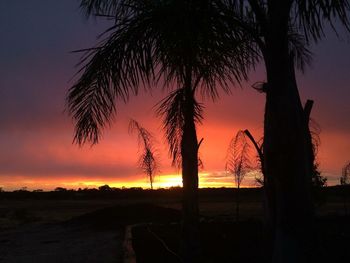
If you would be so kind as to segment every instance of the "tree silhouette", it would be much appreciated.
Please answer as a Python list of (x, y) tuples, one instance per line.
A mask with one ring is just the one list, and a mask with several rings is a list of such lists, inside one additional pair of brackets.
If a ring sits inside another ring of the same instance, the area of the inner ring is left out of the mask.
[(226, 15), (221, 9), (227, 4), (221, 1), (185, 0), (155, 1), (141, 0), (83, 0), (80, 7), (90, 16), (94, 14), (114, 19), (114, 25), (104, 32), (106, 37), (96, 48), (87, 49), (82, 61), (81, 76), (74, 86), (68, 92), (68, 107), (76, 123), (75, 142), (82, 144), (86, 142), (97, 143), (101, 136), (101, 130), (111, 123), (116, 112), (116, 103), (118, 99), (126, 102), (130, 95), (136, 95), (141, 87), (149, 88), (163, 86), (174, 89), (159, 105), (158, 113), (163, 115), (164, 127), (174, 165), (181, 164), (183, 184), (183, 222), (182, 226), (183, 244), (183, 261), (192, 263), (199, 261), (198, 212), (198, 144), (196, 130), (196, 124), (202, 120), (202, 105), (197, 101), (196, 94), (214, 99), (218, 98), (218, 85), (227, 93), (232, 82), (239, 82), (247, 77), (247, 69), (253, 64), (257, 54), (249, 37), (240, 30), (231, 31), (231, 16)]
[(340, 178), (340, 183), (342, 187), (343, 193), (343, 201), (344, 205), (345, 215), (348, 215), (348, 205), (350, 180), (350, 162), (349, 162), (345, 164), (342, 170), (342, 174)]
[(54, 191), (59, 192), (66, 192), (69, 191), (65, 188), (61, 187), (56, 187), (54, 190)]
[(324, 29), (327, 24), (334, 28), (336, 21), (349, 29), (349, 22), (348, 15), (350, 8), (349, 0), (289, 0), (285, 1), (271, 0), (231, 0), (228, 13), (232, 12), (232, 27), (235, 31), (237, 26), (245, 30), (248, 35), (255, 39), (256, 47), (261, 52), (261, 56), (265, 65), (267, 82), (262, 85), (262, 90), (266, 95), (264, 130), (264, 143), (263, 150), (264, 154), (265, 186), (270, 197), (269, 213), (272, 223), (271, 235), (274, 241), (273, 258), (274, 262), (301, 262), (308, 261), (312, 250), (313, 238), (312, 230), (313, 210), (311, 192), (311, 188), (313, 169), (313, 161), (311, 157), (312, 146), (308, 133), (308, 127), (309, 113), (306, 107), (302, 106), (297, 86), (295, 74), (295, 67), (303, 70), (310, 61), (311, 57), (308, 47), (322, 39), (325, 35)]
[(340, 184), (343, 185), (350, 185), (350, 162), (349, 162), (345, 164), (342, 170), (342, 174), (340, 178)]
[[(321, 142), (320, 137), (321, 128), (315, 120), (309, 118), (308, 128), (306, 132), (307, 139), (311, 141), (312, 148), (309, 152), (313, 165), (312, 180), (312, 185), (316, 187), (321, 187), (326, 186), (327, 182), (327, 178), (321, 175), (321, 173), (318, 169), (319, 165), (316, 159), (318, 152), (319, 146)], [(247, 136), (255, 148), (263, 177), (261, 178), (256, 178), (257, 183), (262, 186), (264, 186), (264, 164), (263, 159), (264, 161), (263, 146), (263, 138), (258, 141), (256, 141), (252, 134), (247, 129), (243, 131), (246, 137)], [(308, 100), (306, 104), (306, 108), (310, 107), (309, 111), (311, 112), (311, 108), (314, 101)]]
[(230, 174), (234, 176), (235, 184), (237, 188), (236, 199), (236, 221), (239, 221), (240, 196), (239, 193), (241, 184), (245, 176), (248, 172), (252, 170), (250, 152), (250, 146), (246, 140), (245, 136), (244, 131), (238, 131), (234, 138), (231, 139), (227, 152), (225, 170)]
[(258, 165), (255, 166), (259, 167), (262, 175), (262, 177), (257, 177), (255, 178), (257, 183), (261, 186), (264, 186), (264, 177), (265, 179), (264, 172), (264, 164), (263, 159), (264, 161), (263, 146), (263, 138), (262, 138), (258, 141), (255, 140), (255, 139), (248, 129), (244, 130), (244, 136), (245, 136), (250, 140), (253, 145), (253, 146), (256, 151), (257, 161)]
[(129, 133), (137, 132), (138, 138), (139, 150), (142, 146), (142, 153), (139, 158), (138, 164), (141, 169), (148, 177), (150, 182), (150, 186), (153, 191), (154, 177), (159, 168), (159, 165), (155, 155), (155, 150), (153, 144), (153, 137), (151, 133), (143, 127), (135, 120), (131, 119), (129, 123)]
[(319, 164), (317, 160), (317, 156), (319, 147), (321, 143), (320, 135), (321, 131), (321, 129), (319, 125), (314, 119), (310, 118), (309, 121), (308, 128), (310, 136), (312, 147), (312, 151), (310, 151), (311, 159), (313, 163), (312, 184), (313, 187), (317, 189), (318, 188), (323, 187), (327, 185), (327, 177), (321, 175), (321, 173), (319, 170)]
[(112, 190), (112, 188), (107, 184), (100, 186), (98, 188), (99, 191), (102, 191), (107, 192)]

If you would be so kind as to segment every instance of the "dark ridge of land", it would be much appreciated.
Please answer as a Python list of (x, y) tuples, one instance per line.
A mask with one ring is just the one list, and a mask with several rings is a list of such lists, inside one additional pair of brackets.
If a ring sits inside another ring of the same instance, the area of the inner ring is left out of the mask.
[[(107, 187), (107, 189), (91, 189), (69, 190), (63, 188), (53, 191), (39, 191), (17, 190), (9, 192), (0, 191), (0, 200), (22, 199), (57, 200), (64, 199), (68, 200), (107, 199), (140, 199), (145, 198), (155, 200), (159, 200), (160, 198), (169, 199), (180, 199), (182, 194), (182, 188), (178, 187), (174, 187), (167, 189), (156, 189), (154, 190), (138, 188), (128, 188), (124, 189)], [(200, 188), (198, 191), (200, 199), (207, 200), (205, 199), (215, 200), (231, 198), (235, 198), (237, 192), (237, 188)], [(343, 198), (344, 194), (350, 195), (350, 185), (340, 186), (335, 186), (318, 188), (314, 188), (315, 197), (328, 198), (337, 201)], [(241, 188), (239, 191), (243, 199), (248, 200), (258, 200), (262, 198), (263, 190), (262, 188)]]
[[(61, 189), (57, 191), (45, 191), (39, 192), (23, 190), (18, 190), (10, 192), (0, 192), (0, 199), (43, 199), (47, 200), (64, 199), (80, 200), (89, 199), (129, 199), (139, 199), (145, 198), (155, 200), (159, 200), (160, 198), (169, 199), (173, 198), (176, 199), (180, 199), (182, 195), (182, 188), (177, 187), (166, 189), (156, 189), (154, 190), (138, 188), (129, 188), (125, 189), (115, 188), (110, 188), (106, 190), (91, 189), (73, 190)], [(199, 188), (199, 198), (213, 198), (217, 199), (224, 198), (233, 198), (237, 189), (233, 188)], [(253, 199), (260, 198), (262, 193), (262, 188), (241, 188), (240, 193), (246, 198)]]

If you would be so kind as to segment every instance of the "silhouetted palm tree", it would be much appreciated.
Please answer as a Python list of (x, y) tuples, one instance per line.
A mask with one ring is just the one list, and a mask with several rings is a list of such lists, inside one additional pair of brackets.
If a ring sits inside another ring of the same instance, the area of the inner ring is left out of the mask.
[(227, 152), (225, 170), (234, 177), (235, 184), (237, 189), (236, 196), (236, 221), (239, 221), (240, 195), (240, 187), (243, 180), (246, 174), (253, 169), (251, 162), (250, 150), (250, 146), (246, 139), (244, 131), (240, 130), (231, 140)]
[(131, 119), (129, 123), (129, 133), (133, 133), (136, 132), (138, 136), (138, 140), (139, 148), (142, 148), (142, 152), (139, 158), (138, 164), (141, 169), (148, 177), (150, 182), (150, 186), (153, 191), (153, 186), (155, 174), (159, 169), (159, 165), (158, 161), (156, 157), (156, 151), (154, 148), (154, 141), (153, 136), (148, 130), (143, 127), (135, 120)]
[(173, 89), (170, 95), (160, 103), (158, 112), (164, 116), (164, 126), (174, 164), (181, 164), (183, 183), (183, 251), (184, 261), (193, 263), (199, 261), (198, 218), (199, 214), (197, 197), (198, 185), (198, 144), (195, 125), (202, 120), (202, 107), (196, 98), (196, 93), (214, 99), (218, 97), (217, 84), (228, 93), (229, 84), (246, 78), (246, 70), (254, 61), (256, 54), (249, 43), (250, 39), (240, 31), (231, 31), (228, 17), (220, 10), (223, 6), (219, 1), (203, 0), (161, 0), (157, 1), (143, 0), (83, 0), (80, 5), (90, 15), (95, 13), (115, 19), (115, 24), (106, 31), (107, 37), (98, 47), (87, 50), (82, 62), (81, 77), (69, 91), (68, 102), (69, 109), (76, 123), (75, 141), (80, 144), (87, 142), (97, 143), (100, 138), (102, 129), (111, 122), (116, 111), (116, 99), (127, 101), (130, 95), (136, 95), (141, 85), (147, 88), (157, 87), (161, 84)]
[(265, 185), (267, 189), (271, 219), (274, 226), (274, 252), (273, 257), (275, 262), (302, 262), (308, 259), (312, 239), (310, 232), (313, 214), (311, 195), (311, 181), (313, 169), (312, 148), (308, 124), (310, 111), (302, 106), (299, 95), (295, 75), (295, 64), (301, 71), (310, 60), (310, 53), (307, 49), (312, 42), (317, 42), (324, 37), (324, 29), (327, 24), (334, 27), (335, 23), (340, 23), (349, 29), (349, 20), (350, 2), (345, 0), (231, 0), (228, 13), (232, 12), (233, 31), (239, 26), (255, 40), (257, 48), (261, 51), (266, 70), (267, 82), (260, 89), (266, 93), (266, 99), (264, 129), (264, 159)]

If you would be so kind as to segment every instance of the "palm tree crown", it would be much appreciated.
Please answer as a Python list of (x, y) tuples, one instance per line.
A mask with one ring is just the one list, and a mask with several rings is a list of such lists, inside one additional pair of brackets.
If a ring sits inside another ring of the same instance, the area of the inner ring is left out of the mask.
[(202, 105), (196, 101), (196, 93), (215, 99), (218, 95), (217, 84), (228, 93), (230, 83), (239, 82), (247, 77), (247, 70), (256, 60), (256, 53), (248, 35), (239, 30), (231, 30), (231, 17), (222, 12), (222, 2), (217, 0), (98, 0), (85, 0), (80, 3), (89, 16), (94, 13), (113, 18), (115, 22), (105, 33), (107, 37), (96, 48), (88, 49), (82, 61), (81, 76), (75, 85), (69, 90), (68, 99), (69, 110), (76, 122), (75, 141), (80, 144), (87, 142), (97, 143), (101, 135), (101, 129), (111, 122), (116, 112), (115, 100), (120, 99), (126, 102), (131, 94), (137, 94), (140, 87), (148, 89), (159, 85), (173, 89), (169, 96), (160, 102), (158, 111), (163, 117), (164, 127), (174, 164), (182, 164), (183, 192), (182, 253), (184, 262), (200, 262), (199, 235), (198, 178), (198, 144), (195, 124), (202, 119)]
[[(288, 37), (290, 53), (294, 58), (296, 66), (303, 71), (306, 65), (310, 63), (311, 59), (311, 53), (308, 49), (311, 43), (316, 43), (325, 37), (325, 30), (326, 26), (330, 26), (334, 31), (337, 31), (336, 24), (341, 24), (348, 30), (350, 30), (350, 22), (349, 18), (350, 10), (350, 2), (346, 0), (299, 0), (279, 1), (257, 0), (232, 0), (228, 1), (221, 1), (229, 3), (221, 7), (228, 8), (227, 12), (232, 14), (232, 22), (236, 31), (237, 26), (241, 28), (255, 40), (255, 43), (265, 59), (269, 56), (266, 52), (266, 42), (267, 38), (274, 37), (274, 33), (271, 29), (273, 21), (282, 20), (288, 21), (285, 29), (279, 25), (280, 29), (288, 31)], [(277, 19), (276, 14), (279, 16)]]
[(247, 77), (247, 69), (254, 62), (256, 53), (249, 44), (250, 39), (240, 31), (231, 31), (229, 19), (221, 10), (218, 1), (208, 1), (170, 0), (166, 1), (134, 0), (82, 0), (81, 5), (88, 15), (98, 14), (114, 18), (114, 23), (103, 35), (107, 37), (96, 47), (84, 50), (85, 54), (81, 62), (80, 78), (69, 91), (68, 98), (68, 104), (69, 110), (76, 122), (75, 141), (80, 144), (87, 142), (97, 143), (101, 135), (101, 130), (111, 122), (116, 111), (116, 98), (126, 102), (131, 94), (137, 94), (140, 87), (148, 88), (160, 85), (170, 87), (174, 84), (182, 87), (186, 81), (187, 72), (191, 71), (191, 84), (193, 94), (198, 90), (201, 94), (214, 98), (218, 97), (217, 84), (227, 92), (230, 84), (235, 80), (239, 82)]

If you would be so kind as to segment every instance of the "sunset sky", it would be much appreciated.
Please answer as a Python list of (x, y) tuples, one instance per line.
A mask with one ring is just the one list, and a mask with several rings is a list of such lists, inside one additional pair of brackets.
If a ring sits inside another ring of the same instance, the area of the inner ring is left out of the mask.
[[(108, 27), (108, 23), (93, 19), (87, 20), (79, 9), (79, 0), (33, 0), (29, 1), (17, 0), (0, 1), (0, 186), (7, 191), (24, 187), (31, 189), (52, 189), (58, 186), (69, 188), (95, 187), (104, 184), (117, 187), (149, 186), (147, 179), (137, 168), (138, 151), (136, 137), (128, 134), (128, 120), (133, 117), (156, 136), (161, 162), (160, 174), (156, 179), (155, 187), (166, 187), (181, 184), (181, 177), (178, 170), (170, 166), (171, 161), (168, 157), (168, 149), (163, 135), (161, 119), (155, 115), (154, 105), (168, 93), (156, 88), (152, 94), (142, 93), (137, 97), (131, 99), (127, 105), (117, 102), (118, 113), (112, 127), (104, 131), (103, 138), (98, 145), (91, 147), (87, 145), (80, 148), (72, 143), (74, 130), (73, 122), (65, 110), (65, 96), (69, 87), (73, 85), (80, 55), (69, 52), (90, 47), (97, 43), (96, 36)], [(329, 185), (337, 184), (343, 165), (350, 160), (350, 35), (340, 30), (340, 40), (331, 32), (322, 43), (313, 47), (314, 57), (312, 65), (304, 74), (298, 74), (298, 82), (302, 100), (311, 99), (315, 101), (312, 117), (321, 127), (321, 142), (318, 158), (322, 175), (327, 176)], [(234, 186), (233, 179), (224, 172), (226, 150), (232, 136), (240, 129), (249, 129), (256, 138), (261, 138), (263, 129), (264, 96), (252, 89), (251, 85), (258, 81), (264, 81), (264, 67), (259, 67), (250, 76), (250, 80), (241, 87), (232, 88), (232, 95), (221, 94), (219, 101), (202, 100), (205, 106), (203, 124), (198, 127), (198, 138), (204, 138), (199, 154), (205, 165), (200, 174), (200, 187)], [(254, 186), (254, 175), (250, 175), (242, 185)]]

